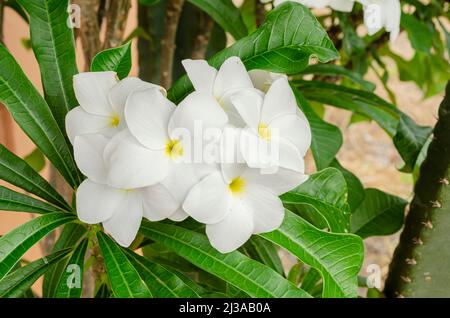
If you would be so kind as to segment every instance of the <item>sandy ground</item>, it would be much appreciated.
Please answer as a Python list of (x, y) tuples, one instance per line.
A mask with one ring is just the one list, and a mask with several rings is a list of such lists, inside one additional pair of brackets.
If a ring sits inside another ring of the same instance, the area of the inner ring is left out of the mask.
[[(407, 199), (412, 197), (412, 179), (409, 175), (401, 173), (397, 170), (402, 162), (394, 147), (390, 138), (374, 123), (362, 123), (349, 125), (350, 113), (334, 108), (328, 108), (326, 114), (326, 119), (340, 128), (344, 134), (344, 144), (337, 157), (343, 165), (358, 176), (366, 187), (375, 187)], [(437, 96), (431, 99), (423, 100), (421, 92), (414, 84), (401, 82), (396, 75), (394, 66), (389, 63), (392, 75), (389, 84), (390, 88), (397, 93), (398, 107), (415, 119), (418, 123), (426, 125), (433, 125), (436, 121), (437, 108), (443, 96)], [(6, 8), (5, 31), (5, 41), (6, 45), (35, 85), (40, 88), (40, 82), (38, 65), (31, 51), (27, 50), (21, 45), (20, 40), (29, 37), (27, 25), (20, 20), (13, 12)], [(365, 264), (361, 272), (365, 273), (367, 264), (378, 264), (381, 268), (384, 276), (387, 272), (387, 268), (397, 241), (398, 235), (387, 237), (377, 237), (366, 240), (366, 255)], [(18, 213), (0, 212), (0, 235), (5, 233), (31, 219), (30, 214)], [(18, 127), (14, 127), (14, 144), (13, 151), (22, 157), (32, 151), (33, 145), (23, 134)], [(411, 56), (412, 51), (404, 33), (393, 45), (395, 51), (404, 56)], [(26, 260), (35, 260), (42, 255), (38, 244), (25, 255)], [(136, 23), (136, 15), (135, 4), (129, 14), (130, 15), (128, 30), (133, 30)], [(386, 94), (381, 85), (377, 85), (377, 93), (381, 96), (387, 98)], [(285, 257), (284, 260), (287, 266), (292, 263), (292, 258)], [(378, 82), (373, 74), (369, 74), (367, 79)], [(85, 65), (81, 58), (78, 62), (81, 70)], [(136, 64), (131, 74), (137, 74)], [(4, 139), (0, 134), (0, 141), (4, 143)], [(36, 290), (40, 289), (37, 283)], [(47, 171), (42, 172), (45, 176)], [(310, 161), (309, 166), (313, 166)]]

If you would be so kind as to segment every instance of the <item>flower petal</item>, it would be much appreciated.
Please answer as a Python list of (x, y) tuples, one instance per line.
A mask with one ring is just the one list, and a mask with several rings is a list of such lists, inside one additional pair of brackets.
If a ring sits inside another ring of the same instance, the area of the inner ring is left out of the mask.
[(301, 173), (305, 173), (305, 165), (304, 161), (303, 156), (297, 148), (291, 142), (283, 140), (279, 140), (279, 161), (278, 166), (282, 168), (290, 169)]
[(237, 199), (232, 200), (229, 212), (223, 220), (214, 224), (206, 224), (206, 233), (212, 246), (222, 253), (228, 253), (237, 249), (241, 246), (251, 237), (254, 228), (253, 221), (253, 216), (251, 212), (245, 209), (241, 201)]
[(215, 128), (221, 129), (226, 125), (228, 118), (226, 114), (215, 99), (211, 95), (198, 92), (193, 92), (184, 99), (175, 110), (169, 122), (169, 133), (172, 138), (176, 130), (181, 129), (185, 129), (192, 134), (195, 132), (195, 127), (200, 125), (202, 129)]
[(230, 102), (236, 109), (248, 127), (253, 129), (258, 130), (258, 126), (260, 122), (261, 116), (261, 109), (263, 104), (263, 100), (264, 96), (261, 92), (255, 89), (246, 89), (242, 90), (230, 97)]
[(246, 169), (242, 176), (243, 179), (250, 184), (256, 184), (265, 187), (269, 189), (278, 196), (287, 192), (295, 188), (305, 182), (308, 178), (308, 176), (302, 173), (292, 170), (277, 167), (271, 171), (268, 171), (264, 169)]
[(189, 192), (183, 205), (183, 209), (192, 217), (199, 222), (207, 224), (212, 224), (221, 221), (226, 215), (229, 209), (230, 199), (230, 192), (227, 185), (224, 181), (220, 172), (215, 172), (205, 178), (194, 186)]
[(163, 151), (150, 150), (144, 147), (132, 136), (127, 129), (114, 137), (107, 146), (104, 153), (104, 157), (108, 167), (108, 184), (115, 187), (123, 189), (131, 189), (149, 186), (160, 182), (168, 175), (168, 160)]
[(89, 135), (83, 135), (75, 137), (74, 144), (74, 155), (77, 165), (81, 172), (94, 182), (105, 184), (107, 177), (106, 165), (103, 159), (103, 152), (109, 140), (104, 136), (97, 134), (93, 134)]
[(291, 88), (287, 79), (285, 78), (280, 78), (273, 82), (265, 97), (263, 106), (262, 111), (261, 121), (265, 124), (269, 124), (272, 120), (279, 116), (290, 114), (296, 114), (298, 106), (297, 105), (296, 99)]
[(126, 195), (119, 205), (116, 208), (113, 216), (102, 223), (106, 231), (111, 234), (111, 235), (118, 244), (124, 247), (129, 247), (135, 238), (137, 234), (142, 220), (143, 210), (142, 202), (139, 193), (132, 191), (126, 191)]
[(197, 60), (187, 59), (182, 61), (182, 64), (184, 67), (190, 80), (192, 83), (196, 91), (207, 93), (212, 93), (213, 91), (214, 82), (217, 72), (215, 68), (211, 66), (204, 60)]
[(288, 115), (286, 116), (279, 116), (269, 124), (270, 129), (273, 133), (275, 129), (279, 137), (287, 140), (297, 147), (303, 157), (305, 155), (311, 145), (311, 131), (309, 123), (304, 119), (296, 115)]
[(169, 216), (169, 219), (172, 221), (179, 222), (183, 221), (190, 216), (180, 207), (180, 208), (176, 210), (173, 214)]
[(110, 124), (110, 118), (105, 116), (93, 115), (85, 111), (80, 106), (75, 108), (68, 112), (65, 122), (66, 130), (68, 137), (72, 144), (73, 144), (75, 137), (80, 135), (87, 134), (92, 134), (99, 133), (105, 135), (109, 135), (116, 131)]
[(116, 85), (117, 81), (116, 72), (87, 72), (85, 73), (80, 73), (74, 76), (73, 81), (74, 89), (76, 97), (80, 105), (86, 112), (97, 115), (110, 116), (114, 112), (110, 104), (108, 96), (111, 89)]
[(161, 92), (165, 97), (166, 93), (164, 88), (158, 85), (157, 85), (143, 81), (141, 79), (134, 77), (129, 77), (122, 80), (115, 85), (111, 90), (109, 94), (109, 100), (112, 107), (117, 114), (122, 114), (128, 97), (132, 92), (148, 89), (154, 88)]
[(217, 74), (214, 85), (214, 95), (216, 98), (220, 98), (226, 93), (230, 91), (234, 91), (238, 89), (253, 88), (253, 85), (249, 75), (244, 65), (239, 57), (234, 56), (227, 59), (221, 66)]
[(178, 201), (181, 206), (187, 195), (194, 185), (196, 185), (200, 180), (193, 165), (184, 163), (177, 163), (171, 162), (169, 166), (169, 172), (166, 178), (161, 182), (170, 192)]
[[(256, 69), (257, 70), (252, 70), (248, 72), (252, 81), (254, 87), (259, 90), (265, 93), (267, 93), (268, 90), (274, 81), (282, 77), (287, 78), (286, 74), (274, 73), (268, 71)], [(347, 1), (349, 0), (344, 0)]]
[(125, 111), (125, 116), (128, 127), (132, 135), (144, 146), (150, 149), (156, 150), (164, 148), (166, 143), (169, 138), (167, 128), (170, 117), (175, 109), (175, 105), (166, 98), (158, 89), (153, 88), (132, 93), (127, 100)]
[(160, 221), (167, 218), (173, 214), (180, 206), (177, 200), (173, 197), (166, 187), (161, 184), (157, 184), (152, 186), (143, 188), (139, 190), (141, 194), (143, 205), (143, 213), (144, 217), (151, 221)]
[(96, 183), (86, 178), (80, 185), (77, 190), (76, 195), (77, 210), (78, 218), (83, 222), (90, 224), (96, 224), (108, 220), (114, 213), (117, 206), (119, 206), (124, 199), (125, 193), (123, 191), (101, 184)]
[(243, 198), (243, 204), (247, 210), (253, 212), (253, 223), (254, 227), (253, 232), (255, 234), (270, 232), (278, 228), (282, 224), (284, 216), (284, 208), (280, 199), (270, 190), (262, 186), (252, 184), (247, 186), (246, 192)]

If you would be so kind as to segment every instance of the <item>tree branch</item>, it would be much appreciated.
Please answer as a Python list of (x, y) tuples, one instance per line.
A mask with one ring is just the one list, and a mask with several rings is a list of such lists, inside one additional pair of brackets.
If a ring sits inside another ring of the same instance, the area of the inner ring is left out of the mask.
[(161, 60), (160, 67), (161, 79), (160, 83), (163, 87), (168, 88), (172, 85), (172, 78), (173, 64), (174, 54), (176, 47), (176, 36), (178, 24), (183, 6), (185, 0), (169, 0), (167, 6), (165, 20), (165, 27), (163, 36), (161, 40)]
[(206, 52), (208, 48), (209, 41), (211, 37), (212, 30), (214, 26), (214, 22), (210, 16), (203, 12), (201, 12), (199, 25), (201, 32), (199, 32), (194, 40), (194, 44), (191, 56), (192, 59), (204, 59), (206, 55)]
[(116, 0), (110, 1), (105, 15), (106, 19), (106, 29), (105, 40), (102, 47), (106, 49), (119, 46), (122, 44), (123, 40), (128, 16), (128, 12), (131, 6), (130, 0)]

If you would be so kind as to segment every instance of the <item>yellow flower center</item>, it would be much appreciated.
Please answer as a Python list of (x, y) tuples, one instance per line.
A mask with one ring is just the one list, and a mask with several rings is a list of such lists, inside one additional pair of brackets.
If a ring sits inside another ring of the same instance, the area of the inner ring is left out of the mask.
[(241, 194), (244, 190), (245, 184), (245, 180), (240, 177), (235, 177), (229, 185), (229, 188), (232, 193), (232, 194), (236, 195)]
[(258, 126), (258, 133), (260, 138), (264, 140), (270, 140), (271, 136), (271, 132), (269, 127), (265, 124), (264, 123), (260, 123)]
[(181, 144), (180, 140), (169, 140), (166, 144), (165, 152), (169, 157), (174, 158), (182, 156), (184, 152), (183, 148)]
[(119, 126), (120, 122), (120, 117), (117, 115), (113, 115), (110, 119), (110, 126), (115, 128), (115, 127)]

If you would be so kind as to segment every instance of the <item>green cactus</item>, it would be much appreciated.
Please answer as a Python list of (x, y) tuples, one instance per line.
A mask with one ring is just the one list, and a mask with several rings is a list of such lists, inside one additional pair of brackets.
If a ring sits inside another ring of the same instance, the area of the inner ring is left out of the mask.
[(400, 238), (400, 242), (394, 254), (385, 288), (386, 297), (450, 297), (450, 248), (448, 244), (450, 236), (450, 100), (450, 81), (446, 89), (446, 96), (440, 107), (438, 122), (434, 130), (434, 137), (429, 147), (427, 156), (420, 170), (420, 176), (415, 187), (415, 196), (411, 204), (410, 210), (405, 221), (405, 226)]

